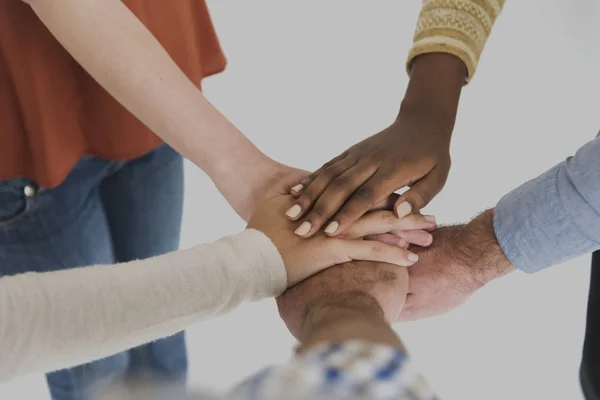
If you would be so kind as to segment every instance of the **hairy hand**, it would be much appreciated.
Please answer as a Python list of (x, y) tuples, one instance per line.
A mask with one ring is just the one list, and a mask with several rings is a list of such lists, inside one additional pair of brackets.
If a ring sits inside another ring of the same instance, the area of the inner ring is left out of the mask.
[(408, 286), (408, 274), (407, 269), (389, 264), (369, 262), (352, 262), (332, 267), (289, 289), (277, 299), (277, 303), (281, 317), (290, 331), (296, 338), (300, 337), (305, 317), (312, 307), (330, 301), (335, 301), (339, 305), (339, 299), (352, 293), (364, 293), (375, 299), (379, 304), (387, 321), (391, 323), (396, 321), (403, 306)]
[(414, 320), (442, 314), (451, 310), (463, 303), (477, 290), (490, 281), (511, 272), (514, 268), (506, 258), (495, 237), (493, 226), (493, 214), (491, 210), (483, 213), (468, 224), (444, 227), (433, 232), (434, 238), (433, 245), (427, 249), (415, 250), (419, 255), (419, 262), (409, 269), (409, 290), (406, 302), (399, 320)]

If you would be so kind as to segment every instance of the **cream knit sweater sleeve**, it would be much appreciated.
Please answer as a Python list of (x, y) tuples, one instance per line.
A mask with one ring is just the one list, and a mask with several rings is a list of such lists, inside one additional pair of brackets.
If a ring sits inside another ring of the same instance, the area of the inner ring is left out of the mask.
[(174, 334), (200, 319), (225, 313), (243, 302), (276, 296), (283, 292), (288, 284), (283, 261), (277, 249), (265, 235), (257, 231), (248, 230), (234, 236), (226, 237), (215, 242), (145, 260), (113, 265), (102, 265), (45, 273), (30, 273), (0, 278), (0, 381), (7, 380), (19, 375), (36, 372), (46, 372), (69, 367), (108, 356), (138, 345)]
[(505, 0), (423, 0), (423, 4), (417, 24), (413, 46), (409, 54), (407, 65), (409, 72), (413, 60), (419, 55), (428, 53), (439, 52), (452, 54), (460, 58), (466, 65), (468, 72), (466, 83), (474, 76), (479, 60), (496, 19), (499, 15), (504, 5)]

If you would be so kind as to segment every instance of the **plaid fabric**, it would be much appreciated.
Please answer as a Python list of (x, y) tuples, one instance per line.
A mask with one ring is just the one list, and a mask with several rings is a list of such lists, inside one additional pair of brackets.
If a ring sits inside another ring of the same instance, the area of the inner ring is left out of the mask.
[(351, 341), (340, 344), (328, 344), (320, 346), (305, 354), (294, 358), (291, 362), (285, 365), (266, 369), (242, 383), (229, 398), (243, 400), (255, 399), (259, 400), (284, 399), (294, 400), (315, 399), (342, 399), (357, 400), (361, 399), (380, 400), (436, 400), (435, 395), (423, 378), (412, 366), (405, 354), (401, 351), (392, 347), (357, 341)]
[(245, 381), (227, 396), (204, 391), (181, 392), (181, 388), (165, 386), (156, 382), (141, 382), (132, 386), (130, 382), (121, 387), (117, 386), (110, 392), (93, 400), (280, 400), (438, 400), (423, 378), (411, 365), (406, 355), (401, 351), (392, 347), (357, 341), (349, 341), (338, 344), (325, 344), (294, 358), (287, 364), (265, 369)]

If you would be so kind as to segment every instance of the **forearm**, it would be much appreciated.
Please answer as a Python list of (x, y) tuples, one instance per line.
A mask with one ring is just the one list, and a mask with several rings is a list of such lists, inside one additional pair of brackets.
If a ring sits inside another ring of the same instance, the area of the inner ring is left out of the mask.
[(238, 235), (224, 238), (212, 244), (207, 244), (141, 261), (112, 265), (95, 266), (45, 273), (32, 273), (0, 278), (0, 382), (22, 374), (57, 370), (108, 356), (133, 347), (177, 333), (197, 321), (211, 316), (223, 314), (245, 301), (251, 301), (278, 295), (285, 289), (287, 282), (283, 261), (276, 248), (265, 235), (256, 231), (246, 231)]
[(436, 111), (446, 114), (452, 112), (456, 113), (461, 92), (464, 85), (464, 77), (466, 72), (466, 68), (463, 62), (457, 57), (453, 55), (441, 53), (431, 53), (422, 55), (413, 61), (411, 71), (411, 75), (405, 96), (403, 102), (404, 107), (428, 105)]
[(474, 76), (480, 58), (495, 21), (503, 6), (505, 0), (459, 0), (451, 2), (443, 0), (424, 0), (415, 31), (414, 43), (409, 53), (407, 64), (410, 80), (400, 112), (399, 119), (415, 113), (426, 112), (430, 115), (435, 115), (446, 128), (441, 134), (449, 138), (452, 132), (462, 87)]
[(384, 319), (383, 311), (376, 299), (361, 291), (353, 291), (336, 294), (319, 299), (309, 309), (306, 315), (301, 340), (302, 345), (293, 363), (278, 370), (277, 377), (293, 376), (295, 381), (303, 380), (307, 373), (302, 371), (310, 371), (310, 378), (314, 377), (317, 370), (323, 375), (334, 379), (310, 380), (305, 379), (304, 391), (311, 394), (310, 399), (321, 393), (331, 394), (332, 398), (361, 399), (405, 398), (424, 400), (433, 400), (437, 398), (421, 374), (413, 367), (399, 338)]
[(398, 115), (399, 119), (417, 115), (421, 113), (426, 113), (427, 117), (439, 119), (439, 125), (447, 129), (434, 132), (449, 140), (455, 121), (462, 89), (464, 85), (464, 78), (466, 71), (464, 63), (457, 57), (451, 54), (431, 53), (418, 57), (412, 64), (411, 77)]
[(534, 272), (584, 254), (600, 249), (600, 171), (600, 136), (580, 148), (576, 154), (538, 177), (527, 182), (502, 198), (496, 206), (494, 221), (495, 234), (505, 254), (514, 265), (525, 272)]
[(375, 299), (366, 293), (356, 292), (348, 292), (328, 296), (319, 300), (308, 309), (305, 317), (301, 335), (299, 339), (302, 344), (302, 352), (324, 343), (337, 343), (356, 340), (377, 344), (387, 345), (404, 350), (401, 341), (384, 318), (383, 311)]
[(263, 154), (205, 99), (199, 89), (182, 72), (155, 38), (125, 5), (120, 0), (30, 0), (30, 4), (37, 15), (57, 39), (94, 79), (127, 109), (170, 145), (205, 171), (238, 212), (242, 207), (236, 201), (250, 196), (253, 189), (261, 184), (266, 172), (274, 163)]
[(456, 235), (452, 240), (447, 242), (445, 251), (452, 255), (454, 259), (458, 264), (466, 266), (470, 269), (475, 287), (480, 287), (495, 279), (503, 276), (515, 270), (514, 265), (508, 260), (501, 247), (494, 231), (494, 210), (490, 209), (482, 213), (458, 230)]
[(320, 298), (308, 307), (300, 337), (302, 345), (291, 362), (279, 367), (268, 369), (246, 381), (236, 392), (241, 397), (251, 397), (261, 398), (267, 393), (278, 398), (320, 398), (325, 397), (333, 399), (400, 399), (433, 400), (438, 398), (423, 377), (412, 365), (399, 338), (384, 319), (383, 312), (377, 300), (362, 291), (346, 291)]

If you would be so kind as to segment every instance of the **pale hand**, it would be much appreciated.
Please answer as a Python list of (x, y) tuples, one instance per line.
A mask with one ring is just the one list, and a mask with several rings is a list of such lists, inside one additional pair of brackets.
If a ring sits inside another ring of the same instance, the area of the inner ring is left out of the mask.
[(374, 240), (363, 240), (364, 236), (369, 235), (392, 234), (398, 231), (431, 229), (435, 227), (435, 223), (418, 214), (411, 215), (403, 219), (396, 218), (391, 211), (377, 211), (367, 214), (345, 234), (335, 238), (331, 238), (321, 233), (308, 240), (299, 237), (293, 233), (297, 224), (288, 220), (282, 211), (290, 207), (294, 200), (292, 196), (283, 194), (274, 194), (269, 198), (265, 199), (258, 207), (248, 224), (248, 228), (258, 230), (266, 234), (273, 242), (281, 254), (285, 264), (288, 276), (288, 286), (291, 286), (331, 266), (356, 260), (362, 260), (382, 262), (402, 266), (412, 266), (417, 260), (417, 256), (399, 244), (389, 244)]

